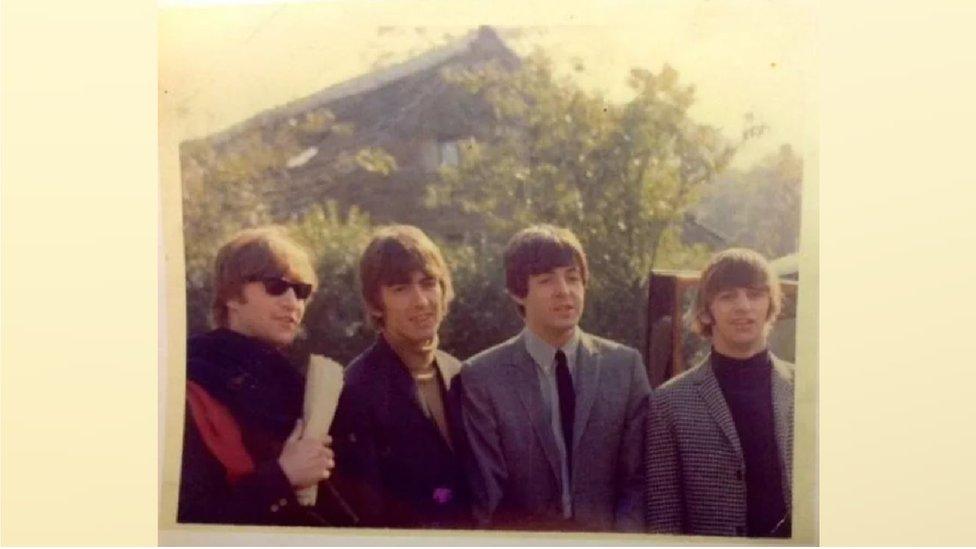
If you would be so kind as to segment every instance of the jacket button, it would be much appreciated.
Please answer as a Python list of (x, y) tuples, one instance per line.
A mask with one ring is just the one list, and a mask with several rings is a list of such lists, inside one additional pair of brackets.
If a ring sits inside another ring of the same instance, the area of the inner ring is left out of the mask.
[(286, 506), (288, 502), (287, 499), (283, 498), (279, 500), (278, 504), (281, 508), (282, 507)]
[(275, 513), (279, 510), (279, 506), (276, 504), (272, 504), (270, 508), (271, 512)]

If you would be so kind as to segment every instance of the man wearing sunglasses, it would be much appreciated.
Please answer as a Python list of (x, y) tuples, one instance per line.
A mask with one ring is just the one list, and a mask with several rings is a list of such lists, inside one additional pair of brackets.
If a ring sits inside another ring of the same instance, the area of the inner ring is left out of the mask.
[(335, 464), (329, 440), (302, 436), (303, 377), (282, 352), (297, 336), (305, 309), (317, 282), (307, 253), (277, 227), (243, 230), (220, 248), (215, 263), (212, 320), (217, 329), (190, 338), (187, 350), (187, 404), (178, 513), (179, 522), (297, 525), (348, 524), (330, 490), (321, 490), (315, 507), (300, 506), (295, 491), (328, 479)]

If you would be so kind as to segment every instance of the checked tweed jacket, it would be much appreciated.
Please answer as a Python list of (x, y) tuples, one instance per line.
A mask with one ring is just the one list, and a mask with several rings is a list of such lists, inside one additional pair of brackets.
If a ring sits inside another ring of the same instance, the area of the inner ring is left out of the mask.
[[(746, 490), (744, 458), (734, 422), (708, 357), (701, 364), (664, 384), (652, 394), (646, 443), (647, 489), (646, 524), (649, 532), (728, 536), (743, 536), (746, 531)], [(792, 450), (793, 440), (793, 365), (774, 357), (771, 384), (775, 433), (783, 476), (784, 498), (787, 510), (791, 509)]]

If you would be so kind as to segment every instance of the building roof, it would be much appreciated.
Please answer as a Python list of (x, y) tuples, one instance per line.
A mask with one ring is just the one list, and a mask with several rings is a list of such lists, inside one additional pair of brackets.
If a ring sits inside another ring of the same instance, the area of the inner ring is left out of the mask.
[(313, 94), (261, 112), (242, 122), (209, 137), (217, 144), (224, 143), (254, 127), (269, 125), (333, 103), (341, 99), (371, 92), (405, 78), (439, 66), (467, 53), (478, 52), (492, 53), (517, 62), (518, 57), (491, 26), (481, 26), (461, 38), (404, 61), (354, 78), (328, 87)]
[(771, 261), (771, 265), (774, 271), (780, 276), (793, 275), (798, 274), (799, 266), (799, 253), (793, 253), (775, 259)]

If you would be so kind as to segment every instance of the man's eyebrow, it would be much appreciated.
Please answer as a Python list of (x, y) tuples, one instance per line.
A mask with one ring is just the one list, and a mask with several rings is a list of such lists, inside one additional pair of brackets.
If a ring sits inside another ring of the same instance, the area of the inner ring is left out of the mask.
[(560, 269), (566, 269), (579, 270), (579, 266), (575, 264), (568, 264), (557, 264), (548, 266), (543, 268), (541, 267), (535, 272), (532, 274), (537, 274), (552, 273)]

